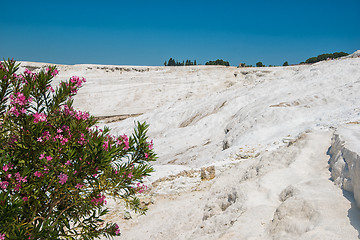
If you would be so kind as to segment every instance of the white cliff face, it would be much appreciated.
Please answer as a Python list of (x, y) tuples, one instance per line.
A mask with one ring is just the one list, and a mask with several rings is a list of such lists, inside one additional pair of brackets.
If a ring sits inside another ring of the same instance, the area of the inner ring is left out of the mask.
[(351, 125), (343, 126), (338, 129), (334, 135), (332, 139), (332, 144), (329, 152), (331, 156), (329, 163), (331, 170), (331, 179), (337, 184), (345, 190), (353, 193), (358, 207), (360, 207), (360, 127), (357, 123), (356, 125)]
[[(146, 121), (150, 124), (149, 135), (154, 141), (158, 160), (154, 163), (155, 173), (145, 180), (150, 190), (141, 197), (143, 203), (148, 205), (149, 211), (145, 217), (127, 213), (123, 206), (109, 199), (109, 207), (111, 211), (105, 220), (118, 222), (122, 231), (122, 239), (357, 239), (360, 231), (359, 212), (353, 199), (336, 184), (353, 191), (357, 200), (357, 170), (346, 172), (346, 164), (357, 166), (353, 160), (330, 160), (332, 172), (328, 171), (329, 149), (334, 130), (343, 124), (360, 122), (360, 57), (352, 57), (299, 66), (255, 68), (243, 68), (212, 66), (166, 67), (105, 66), (89, 65), (59, 66), (60, 74), (57, 81), (76, 75), (85, 77), (88, 81), (75, 98), (75, 106), (96, 116), (109, 116), (100, 122), (101, 126), (108, 125), (114, 134), (130, 133), (135, 121)], [(335, 136), (331, 150), (332, 158), (344, 147)], [(24, 66), (38, 67), (42, 65), (23, 62)]]

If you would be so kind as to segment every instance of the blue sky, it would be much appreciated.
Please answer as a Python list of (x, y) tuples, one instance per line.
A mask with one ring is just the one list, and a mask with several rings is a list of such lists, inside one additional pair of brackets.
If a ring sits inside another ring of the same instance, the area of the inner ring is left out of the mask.
[(135, 0), (121, 1), (66, 1), (28, 1), (17, 0), (16, 4), (12, 1), (1, 1), (0, 37), (0, 57), (22, 60), (63, 64), (78, 64), (83, 63), (129, 65), (161, 65), (171, 57), (177, 60), (196, 59), (198, 63), (219, 59), (229, 61), (231, 65), (237, 65), (241, 62), (254, 65), (260, 60), (266, 65), (282, 65), (284, 61), (298, 63), (319, 54), (341, 51), (351, 53), (360, 49), (359, 0), (330, 0), (248, 1), (190, 1), (186, 0), (152, 1)]

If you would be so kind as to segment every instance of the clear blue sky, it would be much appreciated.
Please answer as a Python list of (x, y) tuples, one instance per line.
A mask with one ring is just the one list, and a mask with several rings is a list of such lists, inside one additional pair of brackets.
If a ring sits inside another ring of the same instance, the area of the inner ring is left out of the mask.
[(177, 0), (159, 1), (155, 0), (99, 1), (84, 1), (70, 0), (55, 1), (19, 0), (15, 1), (5, 0), (0, 3), (0, 57), (22, 60), (63, 64), (91, 63), (98, 64), (137, 65), (161, 65), (171, 57), (177, 60), (196, 59), (198, 63), (219, 59), (229, 61), (231, 65), (237, 65), (241, 62), (254, 65), (260, 60), (266, 65), (280, 65), (285, 61), (291, 63), (298, 63), (319, 54), (340, 51), (351, 53), (360, 48), (360, 0), (303, 0), (273, 1), (269, 0), (259, 1), (245, 0), (231, 1), (221, 0), (215, 1)]

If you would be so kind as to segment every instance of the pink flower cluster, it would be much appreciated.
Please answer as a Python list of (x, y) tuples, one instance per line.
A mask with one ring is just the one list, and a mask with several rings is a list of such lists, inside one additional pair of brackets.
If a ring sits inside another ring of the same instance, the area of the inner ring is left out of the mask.
[(72, 83), (76, 83), (75, 84), (79, 89), (82, 85), (82, 84), (86, 82), (86, 79), (85, 78), (81, 78), (81, 80), (78, 76), (74, 76), (70, 78), (70, 80)]
[(49, 140), (51, 136), (49, 131), (44, 131), (42, 134), (42, 136), (37, 138), (37, 141), (40, 142), (47, 141)]
[(101, 204), (105, 203), (104, 204), (108, 203), (105, 201), (106, 196), (105, 198), (105, 195), (103, 195), (99, 194), (98, 197), (99, 198), (94, 198), (90, 201), (96, 205)]
[(12, 170), (14, 165), (11, 163), (7, 163), (9, 164), (5, 164), (3, 167), (3, 171), (7, 172), (10, 168), (11, 171), (11, 168)]
[(115, 226), (115, 233), (116, 235), (120, 235), (120, 230), (118, 225), (116, 223)]
[(60, 141), (61, 145), (65, 145), (69, 140), (68, 138), (64, 138), (64, 136), (60, 134), (58, 134), (54, 137), (53, 138), (54, 143), (58, 138)]
[(19, 172), (17, 172), (16, 174), (15, 172), (16, 181), (20, 182), (19, 183), (23, 182), (26, 183), (27, 181), (27, 176), (23, 177), (21, 176)]
[(81, 145), (83, 145), (87, 142), (86, 141), (84, 137), (86, 136), (82, 133), (81, 132), (81, 136), (79, 140), (78, 139), (78, 143)]
[(121, 145), (123, 143), (125, 145), (123, 149), (124, 150), (128, 150), (129, 148), (129, 140), (128, 136), (124, 134), (125, 135), (121, 135), (120, 138), (117, 139), (116, 143), (117, 145)]
[(72, 94), (76, 94), (78, 90), (82, 85), (82, 84), (86, 82), (86, 79), (84, 78), (80, 78), (82, 79), (78, 78), (80, 77), (74, 76), (70, 78), (70, 82), (76, 85), (71, 86), (70, 89)]
[(25, 69), (24, 74), (28, 74), (29, 75), (33, 74), (32, 71), (28, 70), (30, 69)]
[(153, 140), (151, 140), (148, 146), (148, 147), (151, 151), (153, 148)]
[(34, 173), (35, 176), (39, 178), (43, 176), (43, 174), (41, 172), (37, 171)]
[(1, 234), (0, 232), (0, 240), (5, 240), (5, 234)]
[(78, 120), (87, 120), (90, 116), (91, 115), (87, 112), (77, 111), (72, 108), (70, 108), (66, 105), (64, 105), (62, 111), (62, 112), (66, 114), (64, 115), (69, 115), (74, 117)]
[(11, 100), (10, 104), (14, 105), (17, 104), (21, 106), (23, 106), (32, 101), (32, 98), (26, 99), (25, 95), (20, 92), (16, 92), (18, 93), (15, 93), (9, 97)]
[(45, 157), (45, 154), (40, 154), (39, 160), (40, 158), (40, 160), (45, 158), (47, 161), (48, 162), (52, 160), (53, 159), (50, 155)]
[(4, 190), (8, 187), (9, 183), (8, 181), (0, 181), (0, 188)]
[(56, 69), (52, 72), (51, 73), (51, 68), (49, 67), (45, 70), (53, 76), (53, 77), (57, 75), (59, 73), (57, 69)]
[[(23, 177), (21, 176), (19, 172), (18, 172), (15, 174), (16, 182), (15, 182), (16, 184), (14, 188), (14, 191), (20, 191), (18, 190), (22, 187), (21, 184), (22, 182), (25, 183), (27, 182), (27, 176)], [(8, 181), (1, 181), (0, 184), (0, 188), (4, 190), (8, 187), (9, 183)], [(5, 176), (8, 178), (9, 180), (12, 176), (12, 174), (9, 174)]]
[(143, 184), (139, 183), (137, 183), (136, 187), (137, 185), (136, 189), (138, 193), (140, 193), (144, 192), (147, 188), (147, 186)]
[(16, 105), (21, 106), (19, 110), (19, 108), (17, 106), (13, 106), (9, 111), (9, 113), (14, 115), (17, 117), (21, 115), (19, 114), (24, 114), (28, 111), (26, 109), (22, 107), (23, 106), (32, 101), (32, 98), (26, 99), (25, 95), (20, 92), (16, 92), (18, 93), (15, 93), (9, 97), (11, 100), (10, 104), (12, 105)]
[(52, 86), (48, 86), (47, 89), (51, 91), (53, 94), (55, 91)]
[(75, 187), (76, 189), (80, 189), (80, 188), (84, 187), (84, 184), (82, 184), (78, 183)]
[(59, 175), (58, 174), (59, 182), (59, 183), (63, 185), (64, 184), (65, 184), (68, 179), (68, 176), (66, 174), (62, 173)]
[(46, 116), (47, 118), (46, 114), (42, 113), (36, 113), (34, 114), (33, 115), (34, 119), (34, 123), (42, 122), (46, 122), (47, 121)]
[(104, 150), (108, 151), (109, 145), (109, 139), (108, 141), (104, 141), (103, 145), (102, 145), (104, 149)]

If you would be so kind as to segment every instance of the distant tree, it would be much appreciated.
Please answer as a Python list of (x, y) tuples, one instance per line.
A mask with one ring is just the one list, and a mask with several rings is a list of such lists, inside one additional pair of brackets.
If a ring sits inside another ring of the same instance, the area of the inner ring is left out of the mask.
[(218, 65), (229, 66), (229, 62), (227, 61), (225, 61), (221, 59), (217, 59), (216, 61), (209, 61), (204, 64), (207, 65)]
[(194, 61), (194, 65), (197, 65), (197, 63), (195, 59)]
[(289, 65), (287, 61), (286, 60), (283, 64), (283, 66), (289, 66)]
[(171, 58), (170, 58), (168, 62), (167, 66), (176, 66), (175, 60)]
[(167, 66), (167, 61), (165, 61), (164, 64), (164, 66)]
[(264, 66), (262, 62), (257, 62), (256, 65), (256, 67), (264, 67), (265, 65)]

